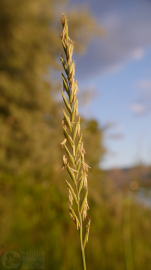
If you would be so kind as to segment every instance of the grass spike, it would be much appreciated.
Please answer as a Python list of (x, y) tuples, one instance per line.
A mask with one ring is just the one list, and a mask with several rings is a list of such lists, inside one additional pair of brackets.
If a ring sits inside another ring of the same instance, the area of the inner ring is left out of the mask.
[[(85, 252), (84, 250), (86, 243), (88, 239), (90, 225), (90, 221), (88, 220), (85, 233), (84, 240), (83, 237), (83, 221), (87, 216), (87, 211), (89, 208), (87, 198), (88, 194), (88, 190), (87, 177), (86, 173), (89, 167), (84, 160), (85, 151), (83, 147), (82, 136), (80, 132), (80, 119), (78, 111), (78, 102), (77, 93), (78, 89), (77, 80), (74, 79), (75, 73), (75, 63), (72, 59), (74, 43), (68, 36), (68, 24), (66, 15), (62, 13), (62, 23), (63, 29), (61, 37), (63, 49), (65, 52), (67, 62), (61, 57), (61, 61), (67, 76), (62, 75), (63, 83), (63, 88), (67, 93), (68, 97), (68, 101), (66, 98), (62, 90), (62, 96), (66, 107), (70, 115), (68, 116), (63, 109), (63, 114), (64, 118), (62, 122), (63, 129), (65, 140), (60, 144), (64, 147), (69, 159), (71, 163), (71, 168), (65, 156), (64, 155), (63, 162), (63, 168), (66, 168), (75, 186), (73, 188), (70, 183), (66, 180), (67, 185), (69, 193), (69, 203), (68, 207), (70, 215), (76, 225), (77, 229), (80, 229), (80, 238), (81, 248), (83, 263), (83, 269), (86, 270)], [(73, 203), (73, 199), (75, 200), (77, 205), (77, 209), (76, 214), (71, 206)], [(69, 151), (66, 145), (66, 140), (71, 145), (73, 156)], [(86, 191), (81, 204), (81, 201), (80, 194), (81, 196), (83, 187)], [(78, 141), (76, 139), (76, 134), (80, 135)], [(72, 129), (74, 124), (74, 130)], [(81, 177), (79, 178), (79, 173)]]

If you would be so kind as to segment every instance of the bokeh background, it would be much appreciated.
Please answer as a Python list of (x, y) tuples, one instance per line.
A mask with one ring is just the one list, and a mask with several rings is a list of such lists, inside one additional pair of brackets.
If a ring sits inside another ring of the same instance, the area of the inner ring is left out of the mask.
[[(64, 139), (61, 127), (63, 105), (60, 92), (62, 87), (61, 78), (62, 67), (59, 58), (59, 53), (62, 52), (60, 37), (61, 31), (61, 13), (66, 12), (69, 23), (69, 33), (72, 39), (76, 41), (74, 55), (76, 62), (76, 77), (79, 87), (79, 110), (82, 117), (81, 125), (86, 153), (86, 161), (92, 168), (89, 173), (89, 214), (92, 218), (92, 223), (89, 240), (86, 250), (87, 270), (151, 270), (151, 191), (151, 65), (151, 0), (145, 0), (105, 0), (69, 0), (39, 0), (35, 1), (23, 0), (0, 0), (0, 7), (0, 236), (0, 253), (1, 259), (7, 251), (17, 251), (20, 255), (22, 251), (45, 251), (45, 270), (69, 270), (82, 269), (82, 263), (78, 233), (68, 213), (67, 206), (68, 201), (65, 181), (66, 173), (61, 170), (63, 153), (59, 143)], [(0, 258), (0, 269), (6, 269)], [(25, 269), (21, 265), (16, 269)]]

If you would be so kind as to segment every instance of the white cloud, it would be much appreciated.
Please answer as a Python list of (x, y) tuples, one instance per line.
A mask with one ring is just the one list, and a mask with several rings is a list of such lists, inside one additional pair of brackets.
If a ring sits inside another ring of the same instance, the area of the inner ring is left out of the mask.
[(108, 73), (117, 73), (122, 70), (123, 66), (122, 64), (115, 64), (115, 65), (110, 67), (109, 69), (108, 67)]
[(136, 87), (142, 90), (145, 95), (147, 96), (151, 96), (151, 80), (144, 80), (137, 82)]
[(139, 103), (134, 103), (131, 105), (131, 109), (134, 113), (138, 114), (142, 114), (146, 112), (146, 107), (143, 105)]
[(135, 52), (132, 53), (132, 57), (137, 60), (141, 59), (142, 57), (143, 59), (144, 54), (144, 50), (140, 48), (137, 49), (133, 51)]
[(139, 89), (139, 95), (136, 102), (134, 102), (131, 106), (131, 110), (135, 113), (137, 114), (150, 113), (151, 109), (151, 81), (149, 78), (148, 80), (144, 80), (138, 81), (135, 85), (136, 89), (137, 87), (137, 92)]
[(84, 80), (88, 77), (93, 76), (97, 76), (105, 72), (109, 72), (119, 66), (123, 65), (124, 62), (130, 59), (139, 59), (144, 56), (145, 48), (151, 44), (151, 37), (150, 33), (151, 25), (151, 1), (137, 0), (129, 0), (125, 1), (117, 0), (113, 1), (107, 0), (106, 1), (102, 0), (85, 0), (81, 2), (88, 3), (92, 12), (96, 15), (101, 25), (104, 29), (106, 31), (106, 35), (100, 38), (93, 38), (85, 55), (83, 56), (77, 56), (77, 75), (78, 79)]

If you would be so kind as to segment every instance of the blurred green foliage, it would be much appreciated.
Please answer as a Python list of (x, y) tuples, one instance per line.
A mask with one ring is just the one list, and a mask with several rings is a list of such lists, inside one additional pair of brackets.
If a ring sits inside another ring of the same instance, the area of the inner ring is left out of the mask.
[[(0, 0), (0, 7), (0, 146), (0, 253), (1, 257), (6, 251), (13, 250), (18, 252), (27, 251), (45, 251), (45, 269), (51, 269), (70, 270), (81, 269), (81, 257), (76, 228), (73, 225), (68, 213), (67, 206), (68, 201), (65, 180), (67, 174), (61, 171), (62, 151), (60, 144), (63, 138), (61, 126), (63, 104), (56, 100), (55, 96), (61, 85), (54, 80), (54, 70), (62, 69), (57, 57), (62, 46), (59, 38), (61, 31), (61, 25), (60, 21), (62, 10), (67, 9), (70, 23), (71, 38), (76, 41), (75, 48), (79, 53), (83, 51), (92, 35), (91, 33), (99, 35), (101, 30), (87, 10), (68, 9), (66, 1), (42, 0), (33, 1), (25, 0)], [(92, 168), (89, 175), (89, 188), (90, 214), (92, 221), (89, 243), (86, 249), (87, 265), (88, 270), (102, 269), (106, 270), (123, 269), (129, 270), (138, 269), (150, 269), (151, 261), (151, 242), (149, 238), (150, 228), (150, 210), (141, 208), (130, 199), (127, 204), (127, 198), (121, 190), (116, 190), (112, 183), (99, 168), (99, 163), (105, 151), (102, 138), (103, 134), (96, 121), (92, 119), (88, 120), (82, 119), (82, 124), (84, 143), (86, 150), (86, 161)], [(0, 269), (5, 269), (1, 261), (0, 262)], [(130, 254), (128, 251), (131, 245)]]

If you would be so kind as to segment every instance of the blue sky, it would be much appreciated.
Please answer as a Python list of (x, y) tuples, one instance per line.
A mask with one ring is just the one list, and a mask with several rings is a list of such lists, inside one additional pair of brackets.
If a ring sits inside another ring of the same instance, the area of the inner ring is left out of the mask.
[(82, 5), (86, 4), (97, 19), (99, 24), (105, 29), (106, 35), (101, 38), (96, 38), (91, 41), (86, 52), (81, 56), (76, 56), (76, 76), (82, 94), (87, 96), (87, 102), (81, 112), (87, 118), (93, 117), (97, 119), (101, 127), (105, 128), (104, 139), (104, 143), (108, 150), (108, 154), (105, 156), (102, 164), (103, 168), (124, 167), (131, 166), (141, 161), (147, 164), (151, 163), (151, 0), (129, 0), (125, 1), (119, 0), (96, 0), (78, 1), (70, 1), (77, 5)]

